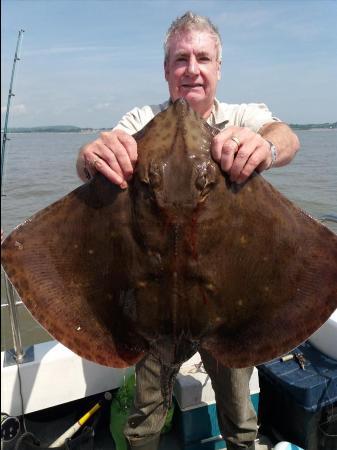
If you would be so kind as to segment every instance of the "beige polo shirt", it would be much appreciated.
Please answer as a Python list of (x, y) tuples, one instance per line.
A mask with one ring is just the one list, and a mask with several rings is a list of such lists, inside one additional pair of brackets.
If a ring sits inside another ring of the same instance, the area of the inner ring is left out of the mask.
[[(231, 126), (247, 127), (256, 133), (264, 124), (275, 121), (281, 121), (276, 117), (274, 117), (266, 105), (262, 103), (236, 104), (230, 104), (219, 102), (216, 98), (212, 112), (207, 121), (210, 125), (214, 126), (228, 120), (226, 127)], [(148, 105), (141, 108), (136, 107), (122, 117), (114, 129), (120, 129), (130, 134), (134, 134), (145, 126), (158, 113), (165, 110), (170, 105), (170, 100), (158, 105)]]

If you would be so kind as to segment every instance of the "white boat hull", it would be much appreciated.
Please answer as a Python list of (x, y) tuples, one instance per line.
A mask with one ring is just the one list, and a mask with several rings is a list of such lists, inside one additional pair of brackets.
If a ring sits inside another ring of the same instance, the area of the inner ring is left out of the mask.
[[(20, 365), (20, 370), (24, 413), (29, 413), (47, 408), (117, 388), (123, 383), (124, 377), (134, 368), (119, 369), (102, 366), (83, 359), (56, 341), (50, 341), (34, 345), (34, 360)], [(1, 352), (1, 411), (13, 416), (21, 415), (22, 411), (18, 372), (18, 368), (16, 364), (8, 366), (4, 365), (5, 353)]]
[(310, 343), (319, 350), (326, 355), (336, 360), (337, 360), (337, 308), (334, 313), (330, 317), (325, 324), (316, 331), (309, 339)]

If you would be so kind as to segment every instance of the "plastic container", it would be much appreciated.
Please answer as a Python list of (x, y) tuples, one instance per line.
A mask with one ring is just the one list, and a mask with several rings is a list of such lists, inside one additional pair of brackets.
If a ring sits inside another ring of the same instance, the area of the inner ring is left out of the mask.
[(305, 358), (305, 369), (303, 370), (295, 359), (283, 363), (279, 358), (258, 367), (260, 379), (262, 375), (273, 383), (276, 388), (291, 396), (296, 403), (307, 411), (314, 412), (319, 410), (328, 405), (332, 404), (337, 401), (337, 361), (328, 357), (308, 343), (304, 343), (291, 353), (302, 353)]
[(277, 443), (274, 448), (274, 450), (305, 450), (296, 445), (286, 441), (282, 441), (282, 442)]
[[(191, 364), (183, 367), (177, 377), (174, 389), (175, 399), (177, 403), (176, 414), (181, 441), (184, 450), (219, 450), (225, 448), (226, 444), (220, 435), (220, 430), (218, 424), (215, 399), (215, 395), (208, 375), (200, 364)], [(257, 412), (258, 407), (259, 395), (258, 373), (255, 368), (250, 381), (250, 390), (252, 402)]]
[[(259, 371), (260, 392), (259, 409), (259, 418), (261, 425), (261, 433), (276, 437), (280, 435), (283, 439), (307, 450), (337, 450), (337, 436), (330, 430), (330, 425), (334, 423), (337, 407), (337, 361), (328, 357), (306, 342), (291, 353), (302, 353), (305, 358), (305, 366), (303, 370), (295, 359), (283, 363), (279, 358), (258, 367)], [(325, 421), (329, 424), (329, 429), (325, 430), (321, 429)]]

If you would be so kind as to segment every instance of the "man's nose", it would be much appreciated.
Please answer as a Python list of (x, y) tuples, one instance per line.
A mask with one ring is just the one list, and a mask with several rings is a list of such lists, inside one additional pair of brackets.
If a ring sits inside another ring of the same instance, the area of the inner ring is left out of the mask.
[(200, 71), (198, 62), (193, 54), (189, 59), (188, 62), (187, 69), (186, 67), (186, 72), (190, 75), (195, 75), (199, 74)]

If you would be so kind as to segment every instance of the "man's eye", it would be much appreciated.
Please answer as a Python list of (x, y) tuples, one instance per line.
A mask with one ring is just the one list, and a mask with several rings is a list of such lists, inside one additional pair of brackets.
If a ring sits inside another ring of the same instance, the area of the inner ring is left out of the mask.
[(209, 62), (211, 59), (210, 58), (206, 56), (201, 56), (203, 57), (200, 57), (197, 59), (201, 62)]

